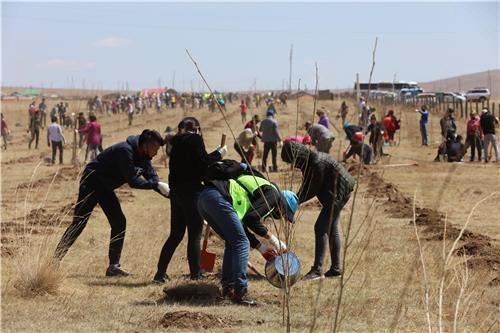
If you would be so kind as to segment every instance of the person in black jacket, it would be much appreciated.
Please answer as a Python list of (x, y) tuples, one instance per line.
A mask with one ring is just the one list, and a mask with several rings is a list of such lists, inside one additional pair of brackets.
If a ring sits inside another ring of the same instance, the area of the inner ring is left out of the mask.
[(316, 196), (319, 200), (323, 207), (317, 219), (314, 227), (315, 235), (315, 259), (310, 271), (305, 275), (304, 279), (314, 280), (322, 277), (322, 268), (326, 244), (329, 243), (331, 259), (331, 267), (325, 274), (328, 278), (341, 275), (340, 264), (340, 240), (338, 226), (341, 211), (347, 202), (356, 182), (346, 169), (329, 154), (313, 152), (300, 143), (290, 141), (285, 143), (282, 149), (281, 156), (283, 161), (291, 164), (302, 171), (304, 180), (297, 194), (301, 204)]
[(499, 123), (498, 119), (495, 118), (489, 110), (485, 108), (482, 111), (480, 118), (480, 125), (482, 130), (484, 134), (484, 147), (485, 163), (487, 163), (491, 158), (488, 151), (489, 145), (491, 143), (495, 152), (496, 160), (498, 163), (499, 159), (498, 148), (496, 140), (495, 129), (495, 124)]
[(140, 135), (128, 137), (126, 141), (118, 143), (109, 147), (97, 156), (92, 162), (88, 163), (81, 177), (78, 198), (75, 208), (73, 222), (66, 230), (57, 246), (55, 253), (55, 258), (61, 260), (84, 229), (95, 206), (99, 204), (108, 219), (111, 227), (111, 234), (109, 250), (109, 266), (106, 272), (106, 276), (125, 276), (130, 275), (120, 268), (120, 259), (123, 246), (126, 227), (126, 219), (121, 209), (120, 203), (114, 192), (114, 190), (127, 182), (131, 188), (144, 189), (152, 189), (168, 197), (168, 184), (160, 182), (157, 174), (150, 160), (156, 155), (158, 150), (164, 143), (162, 138), (157, 131), (145, 129)]
[(169, 185), (171, 189), (171, 223), (170, 234), (162, 248), (157, 266), (157, 271), (152, 281), (162, 283), (169, 279), (167, 272), (168, 265), (177, 247), (183, 239), (187, 227), (188, 235), (187, 253), (191, 279), (196, 280), (202, 277), (200, 266), (200, 244), (203, 225), (203, 221), (198, 212), (196, 205), (209, 164), (219, 160), (228, 152), (226, 146), (218, 148), (210, 154), (206, 152), (200, 125), (197, 119), (192, 117), (186, 117), (178, 124), (178, 133), (170, 140), (171, 148), (169, 163)]

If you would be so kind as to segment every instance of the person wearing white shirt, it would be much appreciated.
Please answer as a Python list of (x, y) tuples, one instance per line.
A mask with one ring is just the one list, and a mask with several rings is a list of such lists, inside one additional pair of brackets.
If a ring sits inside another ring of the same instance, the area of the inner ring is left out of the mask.
[(51, 119), (52, 123), (48, 126), (47, 131), (47, 143), (49, 147), (52, 146), (52, 164), (54, 164), (57, 151), (59, 148), (59, 163), (62, 164), (63, 162), (63, 144), (65, 144), (65, 139), (63, 135), (62, 130), (60, 126), (57, 122), (57, 117), (53, 116)]

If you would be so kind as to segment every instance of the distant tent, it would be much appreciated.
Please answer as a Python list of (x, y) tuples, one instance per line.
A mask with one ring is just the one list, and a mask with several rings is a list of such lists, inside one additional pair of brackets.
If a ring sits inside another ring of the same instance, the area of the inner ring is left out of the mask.
[(160, 94), (164, 92), (165, 92), (165, 88), (158, 88), (154, 89), (145, 89), (141, 90), (141, 93), (144, 95), (156, 94)]
[(40, 95), (40, 91), (36, 89), (26, 89), (19, 92), (18, 93), (18, 94), (28, 96)]

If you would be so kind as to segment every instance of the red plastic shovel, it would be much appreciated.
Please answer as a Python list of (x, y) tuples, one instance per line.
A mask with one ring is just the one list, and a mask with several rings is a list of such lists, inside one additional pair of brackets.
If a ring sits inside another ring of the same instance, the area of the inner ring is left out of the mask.
[(210, 227), (207, 223), (201, 252), (201, 268), (206, 272), (213, 272), (213, 269), (215, 264), (216, 254), (214, 253), (208, 252), (207, 249), (208, 240), (210, 232)]

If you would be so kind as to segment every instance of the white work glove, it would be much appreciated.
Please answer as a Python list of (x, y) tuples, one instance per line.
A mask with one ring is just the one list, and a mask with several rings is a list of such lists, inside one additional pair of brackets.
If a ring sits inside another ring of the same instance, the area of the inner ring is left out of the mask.
[(257, 249), (266, 260), (266, 261), (270, 260), (278, 255), (277, 251), (272, 247), (269, 246), (265, 244), (260, 244), (260, 245)]
[(157, 188), (163, 196), (169, 197), (170, 191), (169, 185), (167, 183), (159, 182), (158, 183)]
[(222, 159), (223, 158), (224, 158), (225, 155), (227, 155), (227, 146), (225, 145), (222, 147), (219, 146), (217, 149), (217, 150), (220, 154)]
[(272, 245), (279, 251), (277, 252), (283, 253), (287, 251), (287, 248), (285, 243), (284, 243), (275, 236), (273, 235), (272, 234), (269, 240)]

